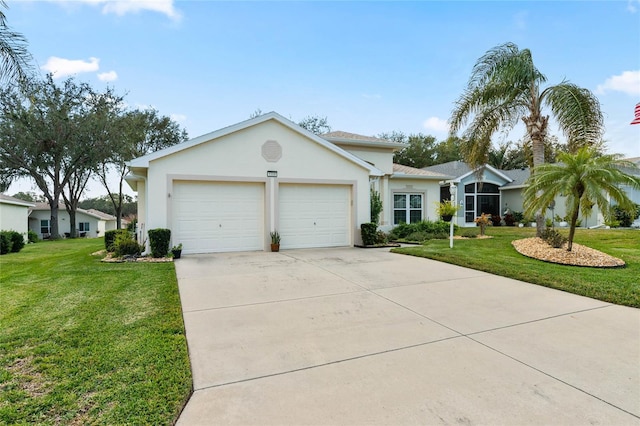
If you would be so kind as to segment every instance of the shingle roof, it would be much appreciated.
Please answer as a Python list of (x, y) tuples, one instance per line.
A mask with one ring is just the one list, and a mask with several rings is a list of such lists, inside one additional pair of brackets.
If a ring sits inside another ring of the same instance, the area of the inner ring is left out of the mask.
[(431, 171), (424, 170), (411, 167), (394, 163), (393, 168), (394, 176), (403, 175), (421, 177), (425, 177), (441, 179), (446, 179), (452, 176), (445, 175)]
[(433, 172), (450, 176), (455, 177), (460, 176), (469, 172), (472, 170), (465, 162), (461, 161), (453, 161), (449, 162), (422, 168), (422, 170), (427, 171)]
[(341, 131), (333, 131), (319, 136), (325, 139), (333, 139), (331, 138), (340, 139), (348, 139), (358, 141), (378, 142), (382, 142), (386, 143), (391, 141), (371, 136), (367, 136)]
[[(116, 217), (95, 209), (91, 209), (85, 210), (86, 209), (77, 208), (77, 212), (80, 212), (94, 217), (98, 219), (107, 220), (116, 220)], [(39, 202), (34, 204), (36, 205), (30, 210), (42, 211), (46, 211), (50, 210), (49, 204), (45, 203)], [(61, 202), (59, 204), (59, 209), (64, 210), (65, 208), (65, 204)]]
[(524, 169), (501, 170), (503, 173), (513, 180), (513, 181), (506, 184), (501, 188), (517, 187), (523, 186), (530, 175), (530, 171), (529, 167)]
[(2, 194), (0, 194), (0, 200), (1, 200), (7, 204), (11, 204), (23, 206), (28, 207), (30, 207), (34, 205), (34, 203), (6, 195)]

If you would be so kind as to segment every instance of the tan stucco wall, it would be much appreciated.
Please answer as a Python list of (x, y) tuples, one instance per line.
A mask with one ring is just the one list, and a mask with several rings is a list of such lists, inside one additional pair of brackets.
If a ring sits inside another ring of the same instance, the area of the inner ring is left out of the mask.
[(24, 206), (19, 206), (10, 204), (0, 203), (0, 230), (11, 231), (15, 231), (26, 236), (28, 229), (28, 208)]
[(393, 152), (388, 149), (373, 148), (364, 148), (349, 146), (344, 146), (343, 148), (354, 155), (368, 162), (385, 173), (389, 175), (393, 173)]
[[(242, 180), (248, 182), (264, 182), (267, 178), (267, 171), (278, 171), (278, 176), (272, 184), (276, 184), (280, 181), (311, 183), (354, 182), (356, 190), (353, 199), (353, 209), (355, 210), (354, 241), (359, 237), (360, 223), (369, 222), (369, 171), (364, 168), (275, 121), (267, 121), (257, 125), (150, 162), (147, 177), (146, 192), (138, 183), (138, 199), (139, 219), (145, 230), (162, 227), (171, 228), (170, 198), (173, 181), (180, 180)], [(282, 156), (277, 162), (270, 162), (263, 158), (262, 147), (269, 140), (278, 142), (282, 149)], [(265, 228), (268, 232), (270, 227), (268, 223)]]

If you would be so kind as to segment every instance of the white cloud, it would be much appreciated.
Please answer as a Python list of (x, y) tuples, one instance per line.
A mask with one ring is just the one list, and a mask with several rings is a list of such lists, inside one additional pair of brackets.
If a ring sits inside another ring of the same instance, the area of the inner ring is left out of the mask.
[(517, 13), (516, 13), (513, 18), (515, 27), (519, 30), (523, 30), (527, 29), (527, 25), (528, 11), (522, 11)]
[(423, 127), (428, 130), (440, 132), (449, 132), (449, 125), (447, 121), (443, 119), (436, 117), (430, 117), (423, 122)]
[(631, 95), (640, 95), (640, 70), (633, 71), (625, 71), (619, 75), (615, 75), (605, 80), (603, 84), (597, 86), (596, 93), (599, 94), (603, 94), (609, 91), (616, 91), (625, 93)]
[(636, 13), (637, 9), (637, 5), (640, 5), (640, 0), (628, 0), (627, 9), (628, 11), (632, 13)]
[(115, 81), (118, 77), (117, 73), (114, 71), (110, 71), (108, 72), (100, 73), (97, 75), (98, 79), (104, 82), (106, 82)]
[[(174, 0), (77, 0), (73, 3), (83, 3), (93, 5), (103, 5), (102, 12), (106, 14), (111, 13), (122, 16), (128, 13), (137, 13), (141, 11), (151, 11), (164, 14), (170, 18), (177, 21), (181, 19), (182, 15), (174, 6)], [(65, 5), (69, 3), (69, 0), (49, 0), (55, 2), (60, 3)]]
[(90, 57), (88, 61), (82, 60), (74, 60), (61, 58), (52, 56), (47, 61), (41, 68), (46, 71), (52, 73), (55, 79), (63, 78), (70, 75), (87, 72), (93, 72), (99, 70), (99, 59), (94, 57)]

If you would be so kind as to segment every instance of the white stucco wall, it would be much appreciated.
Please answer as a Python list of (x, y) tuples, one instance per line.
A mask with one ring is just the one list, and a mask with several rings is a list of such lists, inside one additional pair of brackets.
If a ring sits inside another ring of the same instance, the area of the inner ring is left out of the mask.
[(392, 177), (388, 179), (388, 184), (383, 185), (382, 188), (386, 188), (386, 193), (381, 194), (383, 200), (384, 208), (381, 221), (381, 228), (386, 231), (393, 229), (393, 197), (394, 193), (423, 194), (423, 220), (429, 220), (434, 221), (439, 219), (436, 213), (437, 204), (439, 200), (440, 185), (438, 180), (413, 179), (409, 178), (394, 178)]
[(393, 173), (393, 154), (392, 150), (372, 147), (370, 148), (357, 147), (339, 144), (337, 144), (347, 151), (368, 162), (385, 173), (389, 175)]
[(9, 231), (15, 231), (25, 236), (25, 242), (28, 229), (28, 207), (15, 205), (14, 204), (0, 203), (0, 230)]
[[(147, 231), (154, 228), (170, 228), (172, 219), (170, 215), (170, 200), (173, 180), (237, 180), (260, 182), (267, 180), (267, 171), (277, 171), (278, 176), (272, 184), (277, 184), (281, 181), (289, 183), (295, 182), (306, 183), (339, 183), (352, 182), (356, 184), (353, 197), (354, 221), (354, 243), (359, 237), (359, 228), (361, 223), (369, 221), (369, 171), (308, 138), (273, 120), (269, 120), (256, 125), (149, 162), (145, 189), (142, 181), (138, 183), (138, 212), (140, 224)], [(262, 154), (263, 145), (268, 141), (277, 141), (282, 150), (282, 158), (273, 162), (267, 161)], [(265, 226), (267, 233), (270, 226)]]
[[(91, 238), (102, 237), (104, 234), (105, 225), (103, 221), (82, 212), (76, 212), (76, 229), (78, 229), (80, 222), (89, 222), (89, 231), (86, 235), (86, 237)], [(51, 214), (49, 210), (33, 210), (29, 217), (29, 228), (39, 235), (37, 236), (42, 239), (43, 236), (40, 232), (40, 220), (50, 220)], [(58, 222), (59, 232), (63, 237), (66, 233), (70, 233), (70, 222), (68, 213), (64, 208), (58, 209)]]

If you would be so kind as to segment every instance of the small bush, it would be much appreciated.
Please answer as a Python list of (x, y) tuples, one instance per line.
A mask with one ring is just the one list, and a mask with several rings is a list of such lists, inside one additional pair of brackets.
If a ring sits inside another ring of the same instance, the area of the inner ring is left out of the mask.
[(377, 244), (377, 224), (369, 222), (371, 223), (361, 223), (361, 230), (362, 240), (364, 245), (373, 245)]
[(29, 230), (28, 233), (28, 239), (29, 243), (35, 243), (39, 241), (38, 234), (32, 230)]
[(149, 241), (152, 257), (157, 258), (166, 257), (169, 251), (170, 244), (171, 232), (169, 229), (159, 228), (154, 229), (150, 229), (148, 232), (149, 237)]
[(118, 235), (123, 234), (129, 235), (127, 230), (125, 229), (117, 229), (115, 230), (110, 230), (105, 232), (105, 247), (107, 251), (112, 252), (114, 251), (114, 242)]
[(491, 219), (493, 227), (494, 226), (500, 226), (501, 224), (501, 219), (500, 215), (496, 214), (497, 215), (491, 215)]
[(377, 240), (377, 244), (387, 244), (388, 242), (388, 235), (382, 231), (377, 231), (376, 236)]
[(515, 211), (513, 213), (512, 211), (513, 219), (516, 222), (523, 223), (524, 217), (523, 212)]
[(10, 233), (7, 231), (0, 231), (0, 255), (3, 255), (11, 252), (12, 248), (12, 241)]
[(546, 228), (542, 233), (541, 238), (553, 248), (561, 248), (568, 239), (558, 231), (554, 229), (550, 228)]
[(624, 210), (617, 205), (613, 206), (613, 215), (612, 219), (619, 222), (619, 226), (626, 227), (631, 227), (632, 223), (640, 216), (640, 205), (636, 204), (633, 211)]
[[(408, 236), (413, 233), (422, 232), (428, 234), (440, 235), (442, 234), (449, 235), (450, 224), (451, 223), (439, 220), (440, 221), (423, 221), (410, 224), (403, 223), (398, 225), (390, 231), (390, 239), (405, 239), (409, 240)], [(454, 230), (457, 230), (458, 226), (454, 224)], [(432, 235), (430, 239), (435, 238)]]
[(127, 255), (131, 255), (136, 256), (140, 255), (142, 251), (142, 247), (135, 241), (131, 235), (132, 234), (126, 233), (119, 233), (116, 238), (113, 244), (114, 248), (114, 253), (116, 257), (121, 257)]
[(461, 231), (459, 235), (462, 237), (467, 238), (475, 238), (478, 236), (478, 232), (477, 229), (473, 228), (475, 229), (465, 229)]
[(9, 233), (12, 243), (11, 252), (17, 253), (18, 252), (22, 250), (22, 249), (25, 245), (25, 243), (23, 235), (18, 232), (14, 231), (9, 231)]

